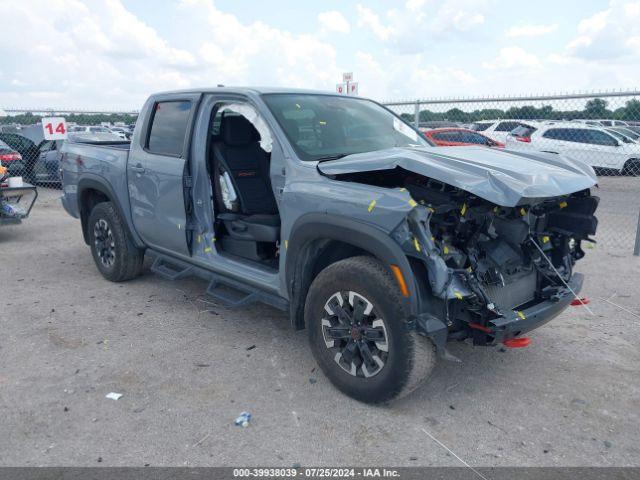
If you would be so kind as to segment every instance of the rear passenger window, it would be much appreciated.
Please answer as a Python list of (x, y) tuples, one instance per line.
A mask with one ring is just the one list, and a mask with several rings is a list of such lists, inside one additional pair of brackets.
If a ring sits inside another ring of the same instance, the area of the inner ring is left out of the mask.
[(168, 101), (166, 102), (160, 102), (156, 104), (152, 120), (147, 147), (151, 153), (178, 156), (183, 155), (183, 149), (191, 107), (191, 101)]
[(617, 146), (618, 144), (617, 140), (610, 135), (600, 131), (594, 130), (589, 132), (588, 131), (589, 135), (587, 143), (606, 146)]

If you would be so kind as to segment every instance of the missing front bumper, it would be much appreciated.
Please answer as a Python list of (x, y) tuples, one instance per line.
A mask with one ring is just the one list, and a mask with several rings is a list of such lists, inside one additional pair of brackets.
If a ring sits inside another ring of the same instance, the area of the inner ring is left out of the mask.
[[(582, 289), (584, 278), (583, 274), (575, 273), (568, 284), (571, 289), (565, 288), (552, 300), (546, 300), (521, 310), (513, 310), (499, 318), (489, 321), (486, 327), (482, 327), (482, 332), (487, 336), (482, 345), (497, 345), (506, 340), (514, 338), (531, 331), (547, 323), (564, 311), (575, 298), (574, 293), (577, 295)], [(424, 313), (418, 316), (415, 323), (416, 330), (420, 334), (428, 337), (433, 341), (440, 356), (446, 358), (450, 357), (446, 350), (446, 342), (460, 337), (454, 335), (459, 332), (451, 332), (443, 321), (428, 313)]]

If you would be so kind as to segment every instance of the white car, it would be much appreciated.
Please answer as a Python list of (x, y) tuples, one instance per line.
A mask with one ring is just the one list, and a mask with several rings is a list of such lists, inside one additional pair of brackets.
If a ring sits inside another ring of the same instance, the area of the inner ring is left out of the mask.
[(622, 135), (627, 138), (633, 141), (640, 143), (640, 133), (637, 132), (627, 127), (611, 127), (606, 129), (615, 134), (616, 133)]
[(109, 129), (103, 126), (75, 126), (69, 128), (69, 133), (110, 133)]
[(534, 127), (541, 122), (526, 120), (519, 120), (515, 119), (513, 120), (503, 120), (481, 121), (475, 122), (471, 125), (470, 129), (480, 132), (485, 135), (496, 141), (504, 144), (510, 132), (516, 128), (521, 126)]
[(631, 175), (640, 171), (640, 144), (633, 142), (626, 143), (619, 140), (616, 136), (602, 128), (593, 127), (575, 122), (542, 123), (538, 128), (518, 127), (506, 139), (506, 149), (539, 151), (559, 154), (575, 160), (579, 160), (597, 169), (607, 171), (615, 171), (624, 175)]
[(121, 138), (126, 140), (129, 139), (130, 135), (129, 131), (123, 127), (114, 127), (110, 129), (110, 132), (114, 134), (119, 136)]
[(593, 126), (600, 127), (625, 126), (628, 126), (627, 122), (619, 120), (603, 119), (575, 119), (571, 121), (573, 122), (580, 123)]

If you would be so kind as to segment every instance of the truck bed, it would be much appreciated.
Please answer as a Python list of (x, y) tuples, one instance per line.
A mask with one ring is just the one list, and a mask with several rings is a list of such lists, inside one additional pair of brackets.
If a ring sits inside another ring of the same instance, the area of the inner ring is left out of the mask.
[(61, 162), (63, 194), (62, 201), (65, 208), (72, 216), (79, 218), (78, 198), (79, 182), (101, 181), (111, 186), (121, 205), (129, 214), (129, 208), (127, 180), (127, 167), (130, 145), (129, 141), (83, 141), (81, 142), (65, 142), (62, 148), (62, 158)]

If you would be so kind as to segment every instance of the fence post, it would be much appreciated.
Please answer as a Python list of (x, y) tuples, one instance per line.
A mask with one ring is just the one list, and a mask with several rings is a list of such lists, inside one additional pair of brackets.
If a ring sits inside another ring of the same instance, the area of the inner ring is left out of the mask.
[(418, 128), (419, 126), (420, 103), (420, 102), (418, 99), (415, 104), (414, 111), (414, 123), (415, 128)]
[(639, 209), (637, 229), (635, 241), (634, 254), (636, 256), (640, 256), (640, 211)]

